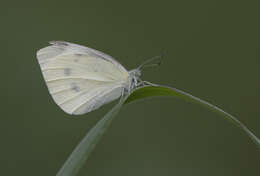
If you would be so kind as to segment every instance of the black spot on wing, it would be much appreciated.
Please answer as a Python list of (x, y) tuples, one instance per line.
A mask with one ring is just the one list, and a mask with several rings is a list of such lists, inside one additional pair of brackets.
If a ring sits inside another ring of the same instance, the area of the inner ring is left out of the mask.
[(85, 54), (75, 53), (77, 54), (73, 54), (75, 55), (75, 59), (73, 61), (77, 63), (78, 61), (79, 63), (79, 57), (85, 56), (83, 55)]
[(80, 88), (76, 83), (72, 83), (71, 85), (71, 89), (76, 92), (80, 92)]
[(64, 73), (66, 76), (70, 76), (71, 74), (71, 69), (70, 68), (66, 68), (64, 69)]

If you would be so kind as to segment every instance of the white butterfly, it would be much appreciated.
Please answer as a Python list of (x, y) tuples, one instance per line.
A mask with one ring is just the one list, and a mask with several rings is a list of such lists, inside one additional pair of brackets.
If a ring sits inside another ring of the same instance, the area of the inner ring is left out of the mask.
[(37, 57), (46, 83), (50, 93), (55, 101), (66, 113), (78, 115), (86, 113), (97, 109), (101, 106), (118, 98), (126, 93), (130, 93), (133, 89), (148, 82), (143, 81), (139, 78), (141, 75), (141, 69), (146, 63), (143, 64), (136, 69), (128, 71), (118, 62), (115, 59), (108, 55), (99, 51), (84, 46), (62, 41), (52, 41), (50, 46), (40, 49), (37, 53)]

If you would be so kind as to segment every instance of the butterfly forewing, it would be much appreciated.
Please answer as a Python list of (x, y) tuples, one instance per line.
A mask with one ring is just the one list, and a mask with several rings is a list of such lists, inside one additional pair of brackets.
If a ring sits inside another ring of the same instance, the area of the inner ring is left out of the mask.
[(53, 42), (53, 45), (43, 48), (37, 52), (37, 56), (45, 81), (52, 96), (56, 103), (66, 112), (70, 114), (83, 114), (98, 108), (104, 104), (116, 99), (120, 96), (123, 90), (129, 83), (129, 75), (125, 68), (117, 62), (110, 56), (96, 50), (82, 46), (66, 42)]

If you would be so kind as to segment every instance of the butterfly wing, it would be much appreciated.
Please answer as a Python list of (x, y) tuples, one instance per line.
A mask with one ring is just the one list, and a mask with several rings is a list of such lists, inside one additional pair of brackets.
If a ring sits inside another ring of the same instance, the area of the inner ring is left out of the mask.
[(129, 75), (126, 69), (119, 63), (110, 56), (96, 50), (79, 45), (61, 41), (54, 42), (51, 42), (52, 45), (39, 50), (37, 53), (37, 57), (46, 83), (50, 93), (57, 104), (66, 112), (70, 114), (83, 114), (96, 109), (103, 105), (120, 97), (123, 90), (129, 83)]

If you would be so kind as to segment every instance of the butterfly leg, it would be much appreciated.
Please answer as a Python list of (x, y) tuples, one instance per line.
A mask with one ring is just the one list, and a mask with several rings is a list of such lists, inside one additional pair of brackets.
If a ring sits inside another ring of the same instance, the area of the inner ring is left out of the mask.
[(159, 86), (159, 85), (146, 81), (144, 81), (139, 78), (138, 77), (138, 81), (137, 86), (139, 87), (140, 86), (144, 86), (148, 85), (153, 86)]
[(119, 102), (125, 101), (125, 99), (131, 92), (132, 91), (128, 89), (128, 90), (125, 88), (123, 88), (121, 94)]

